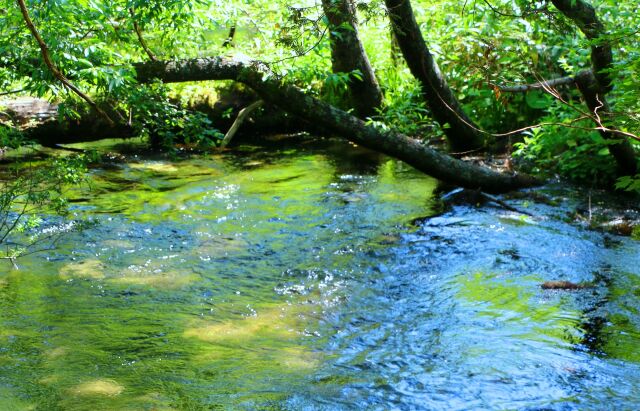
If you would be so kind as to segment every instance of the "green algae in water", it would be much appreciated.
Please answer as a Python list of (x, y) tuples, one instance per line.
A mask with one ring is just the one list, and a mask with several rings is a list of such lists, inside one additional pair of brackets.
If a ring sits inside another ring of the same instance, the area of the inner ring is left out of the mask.
[[(97, 410), (276, 408), (309, 383), (307, 377), (320, 367), (327, 355), (322, 349), (331, 330), (324, 330), (321, 318), (339, 307), (348, 292), (349, 280), (361, 270), (359, 255), (382, 237), (396, 238), (397, 226), (430, 212), (430, 197), (436, 181), (384, 159), (375, 174), (358, 174), (359, 165), (318, 152), (293, 150), (268, 156), (257, 150), (242, 157), (216, 155), (171, 162), (164, 160), (140, 160), (91, 171), (91, 193), (77, 191), (74, 211), (99, 218), (99, 226), (65, 240), (49, 257), (32, 256), (22, 260), (20, 272), (7, 267), (0, 277), (0, 409)], [(345, 201), (351, 195), (359, 201)], [(348, 167), (349, 175), (339, 171)]]
[(556, 301), (544, 299), (539, 285), (542, 281), (539, 276), (531, 275), (514, 275), (507, 273), (495, 273), (477, 272), (469, 275), (461, 275), (457, 278), (461, 281), (459, 295), (461, 301), (467, 303), (472, 307), (477, 307), (480, 315), (492, 317), (501, 322), (513, 323), (512, 334), (507, 338), (516, 338), (530, 341), (543, 341), (560, 346), (571, 346), (580, 340), (579, 325), (582, 313), (576, 309), (570, 310), (560, 305)]
[[(498, 209), (458, 207), (417, 227), (406, 227), (414, 218), (433, 214), (431, 196), (436, 182), (399, 163), (347, 147), (322, 143), (313, 148), (265, 150), (257, 147), (242, 147), (236, 152), (172, 161), (161, 158), (138, 159), (91, 171), (93, 192), (77, 192), (73, 212), (98, 218), (100, 225), (64, 241), (54, 253), (22, 259), (20, 272), (8, 265), (0, 274), (0, 409), (83, 410), (335, 409), (358, 408), (511, 409), (556, 407), (566, 409), (602, 408), (632, 404), (638, 397), (638, 256), (634, 241), (622, 241), (613, 249), (602, 248), (602, 235), (565, 224), (552, 216), (559, 210), (531, 204), (532, 218), (522, 219)], [(593, 288), (571, 292), (541, 290), (541, 282), (564, 279), (595, 284)]]

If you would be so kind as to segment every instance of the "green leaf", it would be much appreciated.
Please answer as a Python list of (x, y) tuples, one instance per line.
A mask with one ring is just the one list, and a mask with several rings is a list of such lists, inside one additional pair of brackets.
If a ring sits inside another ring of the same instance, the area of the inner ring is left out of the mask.
[(551, 101), (549, 96), (545, 93), (537, 91), (531, 91), (526, 94), (525, 99), (528, 106), (535, 109), (544, 109), (550, 106)]

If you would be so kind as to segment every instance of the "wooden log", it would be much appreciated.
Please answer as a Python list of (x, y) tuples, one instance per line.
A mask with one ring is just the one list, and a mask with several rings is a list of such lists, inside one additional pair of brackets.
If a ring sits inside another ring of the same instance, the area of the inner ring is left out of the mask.
[(259, 62), (247, 63), (220, 57), (177, 61), (149, 62), (136, 64), (137, 79), (141, 82), (149, 82), (159, 79), (165, 82), (177, 82), (219, 80), (233, 80), (241, 82), (252, 88), (268, 104), (277, 106), (287, 112), (310, 122), (320, 124), (326, 129), (357, 144), (397, 158), (430, 175), (447, 182), (468, 188), (481, 189), (487, 192), (498, 193), (541, 184), (538, 180), (526, 175), (502, 173), (456, 159), (429, 147), (419, 141), (392, 130), (381, 130), (346, 112), (306, 94), (296, 87), (283, 82), (270, 73)]

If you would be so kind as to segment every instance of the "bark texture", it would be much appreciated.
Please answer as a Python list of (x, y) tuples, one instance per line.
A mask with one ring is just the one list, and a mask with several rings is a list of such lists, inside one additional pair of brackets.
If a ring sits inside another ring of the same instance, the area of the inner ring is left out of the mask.
[(58, 105), (45, 100), (28, 97), (23, 97), (12, 100), (5, 100), (0, 102), (5, 108), (4, 115), (0, 115), (0, 119), (8, 120), (17, 127), (25, 132), (26, 139), (48, 147), (53, 147), (57, 145), (100, 140), (106, 138), (125, 138), (133, 136), (134, 131), (128, 124), (118, 123), (114, 126), (106, 122), (102, 115), (92, 110), (85, 114), (79, 119), (62, 121), (58, 120)]
[(346, 102), (349, 108), (354, 108), (359, 117), (364, 118), (376, 114), (376, 108), (380, 107), (383, 99), (383, 95), (359, 36), (355, 7), (351, 0), (322, 0), (323, 10), (329, 22), (330, 41), (332, 56), (332, 68), (334, 73), (351, 73), (356, 70), (360, 72), (361, 79), (351, 76), (348, 85), (350, 94)]
[(139, 82), (149, 82), (156, 78), (166, 82), (176, 82), (218, 80), (233, 80), (241, 82), (254, 89), (265, 102), (279, 107), (285, 111), (311, 122), (321, 124), (324, 128), (357, 144), (383, 153), (399, 159), (428, 174), (441, 180), (468, 188), (481, 189), (488, 192), (498, 193), (539, 184), (537, 180), (525, 175), (505, 174), (459, 160), (430, 148), (418, 141), (394, 131), (383, 131), (368, 125), (362, 120), (344, 111), (305, 94), (300, 89), (282, 82), (273, 76), (267, 76), (258, 64), (249, 65), (220, 57), (179, 61), (139, 63), (136, 67)]
[(599, 19), (593, 6), (583, 0), (551, 0), (555, 7), (565, 15), (568, 19), (572, 20), (585, 36), (588, 39), (592, 41), (591, 50), (591, 62), (595, 76), (603, 94), (612, 90), (612, 81), (609, 71), (613, 65), (613, 56), (611, 44), (604, 36), (606, 34), (605, 27)]
[(478, 149), (483, 146), (483, 137), (478, 128), (470, 118), (464, 113), (459, 102), (450, 88), (426, 44), (416, 20), (409, 0), (385, 0), (389, 15), (393, 32), (404, 57), (413, 75), (421, 84), (424, 97), (436, 121), (443, 127), (452, 151), (461, 152)]
[[(126, 123), (118, 123), (113, 128), (100, 115), (93, 111), (84, 114), (78, 119), (59, 119), (57, 104), (40, 99), (28, 97), (21, 97), (10, 100), (0, 100), (0, 106), (4, 107), (0, 114), (0, 120), (9, 121), (24, 132), (28, 140), (50, 147), (59, 145), (100, 140), (106, 138), (127, 138), (135, 136), (135, 129)], [(231, 127), (234, 119), (243, 109), (260, 97), (248, 88), (241, 89), (237, 87), (231, 88), (224, 87), (217, 90), (219, 97), (214, 103), (204, 100), (196, 101), (189, 104), (187, 109), (205, 114), (212, 123), (212, 127), (224, 131)], [(276, 107), (265, 107), (262, 112), (247, 119), (236, 133), (236, 136), (248, 137), (263, 136), (267, 134), (294, 134), (302, 132), (321, 134), (324, 130), (297, 117), (289, 114)], [(228, 116), (230, 110), (234, 115)]]

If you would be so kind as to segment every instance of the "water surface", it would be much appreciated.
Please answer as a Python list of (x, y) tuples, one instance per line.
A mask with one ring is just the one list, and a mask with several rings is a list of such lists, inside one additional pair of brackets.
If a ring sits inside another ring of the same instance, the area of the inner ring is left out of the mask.
[[(91, 190), (74, 193), (73, 208), (78, 215), (97, 218), (98, 226), (64, 240), (56, 252), (24, 258), (18, 272), (7, 265), (0, 268), (0, 410), (38, 410), (379, 409), (629, 409), (640, 407), (639, 258), (636, 242), (589, 231), (566, 221), (566, 213), (581, 197), (563, 188), (546, 190), (562, 205), (557, 207), (521, 201), (512, 203), (533, 213), (533, 217), (496, 208), (459, 206), (414, 226), (413, 219), (436, 214), (435, 181), (398, 162), (338, 142), (300, 142), (265, 148), (247, 146), (231, 152), (173, 160), (130, 156), (126, 162), (91, 170)], [(540, 283), (549, 279), (592, 283), (594, 287), (574, 292), (542, 291)]]

